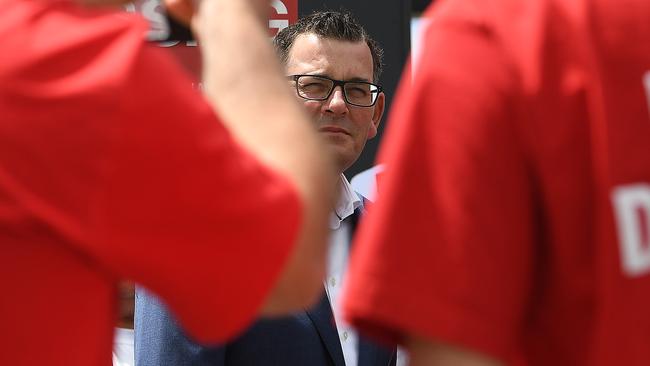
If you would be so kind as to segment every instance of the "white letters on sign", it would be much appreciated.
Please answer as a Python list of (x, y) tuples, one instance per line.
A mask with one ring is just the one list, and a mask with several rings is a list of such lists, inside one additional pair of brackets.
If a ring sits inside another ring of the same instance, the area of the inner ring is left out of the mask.
[(147, 35), (147, 39), (151, 41), (166, 39), (169, 35), (169, 26), (165, 17), (163, 8), (159, 0), (143, 0), (126, 4), (125, 9), (130, 12), (138, 12), (149, 22), (150, 26)]
[[(289, 21), (285, 19), (269, 19), (269, 29), (277, 29), (276, 33), (285, 28), (289, 26)], [(284, 3), (280, 0), (274, 0), (271, 5), (272, 7), (278, 15), (288, 15), (288, 10)]]
[[(160, 0), (139, 0), (125, 5), (125, 9), (130, 12), (139, 12), (150, 24), (150, 28), (147, 35), (147, 40), (154, 41), (167, 39), (169, 35), (169, 26), (164, 15), (164, 11)], [(269, 28), (272, 32), (273, 36), (283, 29), (289, 26), (289, 19), (275, 19), (271, 18), (269, 21)], [(278, 16), (289, 16), (289, 11), (283, 0), (273, 0), (271, 6)], [(170, 47), (178, 45), (181, 42), (175, 41), (168, 41), (164, 42), (157, 42), (160, 47)], [(194, 47), (198, 45), (196, 41), (187, 41), (185, 46)]]
[(612, 198), (615, 218), (617, 226), (622, 268), (625, 274), (631, 277), (637, 277), (650, 273), (650, 185), (646, 184), (637, 184), (616, 187), (612, 193)]

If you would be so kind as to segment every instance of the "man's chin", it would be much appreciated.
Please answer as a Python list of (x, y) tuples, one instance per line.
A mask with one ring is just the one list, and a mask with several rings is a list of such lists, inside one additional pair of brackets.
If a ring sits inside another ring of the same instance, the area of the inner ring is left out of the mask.
[(354, 154), (350, 149), (349, 145), (344, 144), (336, 143), (338, 141), (328, 140), (327, 145), (329, 149), (329, 152), (334, 159), (338, 173), (343, 173), (348, 167), (352, 165), (358, 156), (354, 156)]

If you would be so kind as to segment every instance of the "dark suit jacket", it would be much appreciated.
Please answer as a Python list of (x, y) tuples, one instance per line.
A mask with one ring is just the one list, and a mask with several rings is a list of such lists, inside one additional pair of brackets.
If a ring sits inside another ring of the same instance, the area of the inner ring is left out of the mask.
[[(156, 298), (141, 291), (136, 298), (136, 313), (135, 350), (136, 366), (249, 366), (272, 365), (344, 366), (345, 362), (330, 304), (325, 292), (318, 304), (313, 308), (284, 318), (259, 320), (238, 338), (222, 346), (199, 346), (187, 338), (170, 315)], [(359, 335), (358, 366), (384, 366), (396, 364), (396, 348), (384, 347), (373, 343)], [(357, 210), (350, 219), (353, 230), (362, 210)]]

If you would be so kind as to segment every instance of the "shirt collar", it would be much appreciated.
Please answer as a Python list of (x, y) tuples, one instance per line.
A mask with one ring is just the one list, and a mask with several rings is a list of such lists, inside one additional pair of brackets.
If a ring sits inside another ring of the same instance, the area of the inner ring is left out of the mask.
[(341, 173), (339, 183), (340, 194), (339, 199), (330, 216), (330, 229), (335, 230), (339, 228), (342, 221), (349, 216), (353, 214), (356, 209), (362, 205), (362, 201), (358, 194), (355, 192), (345, 176)]

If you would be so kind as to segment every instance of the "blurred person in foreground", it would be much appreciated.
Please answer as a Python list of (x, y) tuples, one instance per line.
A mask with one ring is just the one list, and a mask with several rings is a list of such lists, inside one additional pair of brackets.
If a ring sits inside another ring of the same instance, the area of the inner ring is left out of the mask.
[[(646, 1), (580, 0), (440, 0), (426, 13), (429, 23), (411, 85), (404, 79), (379, 158), (388, 167), (379, 184), (379, 199), (360, 228), (359, 242), (355, 244), (344, 308), (352, 324), (377, 337), (405, 344), (410, 349), (412, 365), (647, 365), (650, 360), (650, 172), (650, 122), (648, 105), (650, 88), (650, 3)], [(418, 215), (394, 215), (397, 210)]]
[(181, 0), (168, 3), (168, 9), (192, 25), (203, 47), (205, 97), (193, 90), (186, 74), (159, 48), (142, 40), (147, 24), (136, 16), (109, 9), (120, 1), (81, 1), (0, 0), (0, 48), (6, 51), (0, 62), (0, 253), (4, 261), (0, 274), (4, 297), (0, 302), (0, 365), (109, 365), (117, 307), (117, 282), (127, 277), (148, 287), (165, 299), (187, 329), (199, 340), (221, 342), (245, 327), (257, 314), (281, 314), (307, 305), (319, 297), (324, 269), (328, 213), (333, 197), (331, 185), (323, 184), (333, 176), (331, 163), (323, 153), (320, 139), (288, 89), (264, 27), (269, 1), (206, 1), (197, 3)]
[(304, 107), (326, 144), (323, 153), (330, 153), (336, 160), (336, 175), (328, 181), (339, 187), (340, 196), (330, 215), (330, 227), (331, 232), (328, 269), (321, 301), (315, 306), (285, 318), (260, 320), (240, 336), (221, 346), (202, 346), (187, 337), (159, 300), (145, 291), (138, 290), (136, 305), (136, 361), (138, 366), (189, 366), (193, 365), (232, 366), (283, 365), (387, 366), (396, 363), (395, 348), (381, 346), (361, 337), (342, 320), (338, 305), (340, 292), (347, 268), (350, 239), (364, 208), (364, 200), (352, 188), (343, 173), (358, 159), (368, 139), (375, 137), (384, 111), (385, 97), (378, 83), (382, 68), (383, 51), (349, 12), (323, 11), (306, 16), (281, 31), (274, 39), (275, 48), (285, 67), (288, 85)]

